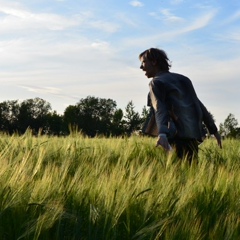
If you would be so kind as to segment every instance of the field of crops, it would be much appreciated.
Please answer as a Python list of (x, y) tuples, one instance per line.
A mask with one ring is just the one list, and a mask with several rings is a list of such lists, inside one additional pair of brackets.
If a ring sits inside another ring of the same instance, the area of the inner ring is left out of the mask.
[(0, 239), (4, 240), (27, 239), (56, 240), (60, 239), (73, 240), (115, 240), (142, 239), (146, 240), (163, 239), (176, 240), (225, 239), (240, 239), (240, 140), (223, 140), (223, 149), (219, 149), (214, 139), (208, 139), (200, 146), (199, 163), (190, 166), (187, 162), (178, 160), (173, 153), (167, 155), (162, 149), (154, 147), (156, 139), (136, 136), (128, 138), (86, 138), (77, 133), (73, 133), (69, 136), (60, 138), (43, 136), (35, 137), (28, 132), (23, 136), (16, 136), (1, 135), (0, 142)]

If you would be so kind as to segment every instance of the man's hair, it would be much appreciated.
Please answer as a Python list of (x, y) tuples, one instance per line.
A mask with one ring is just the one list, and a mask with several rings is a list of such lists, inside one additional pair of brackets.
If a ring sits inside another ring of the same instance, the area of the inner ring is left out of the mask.
[(163, 71), (169, 71), (171, 64), (166, 53), (162, 50), (157, 48), (151, 48), (146, 50), (139, 55), (139, 59), (143, 57), (146, 57), (148, 60), (156, 62), (157, 66)]

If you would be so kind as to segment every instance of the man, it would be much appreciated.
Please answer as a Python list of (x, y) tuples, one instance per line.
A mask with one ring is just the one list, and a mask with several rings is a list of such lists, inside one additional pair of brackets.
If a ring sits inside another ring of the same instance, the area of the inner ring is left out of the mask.
[(149, 104), (152, 108), (152, 115), (144, 131), (147, 134), (156, 135), (156, 129), (158, 138), (157, 145), (163, 147), (166, 151), (171, 150), (171, 146), (175, 147), (178, 157), (181, 158), (187, 157), (190, 162), (198, 154), (198, 144), (203, 141), (203, 126), (206, 126), (210, 134), (214, 135), (220, 148), (222, 148), (221, 137), (211, 115), (203, 104), (198, 98), (191, 81), (185, 76), (176, 73), (168, 72), (171, 66), (167, 55), (163, 50), (155, 48), (151, 48), (141, 53), (139, 56), (141, 63), (140, 69), (142, 69), (147, 77), (152, 79), (149, 84), (150, 91), (149, 94)]

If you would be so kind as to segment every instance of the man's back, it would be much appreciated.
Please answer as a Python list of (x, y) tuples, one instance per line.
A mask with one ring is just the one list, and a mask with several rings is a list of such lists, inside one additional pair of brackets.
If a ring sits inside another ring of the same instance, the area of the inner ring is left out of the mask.
[[(182, 138), (190, 138), (201, 139), (202, 131), (202, 114), (201, 107), (193, 86), (190, 80), (186, 77), (182, 75), (168, 72), (164, 72), (159, 74), (154, 77), (150, 83), (150, 94), (153, 106), (155, 105), (156, 113), (156, 118), (157, 122), (160, 121), (160, 124), (166, 125), (167, 116), (170, 116), (172, 120), (176, 126), (177, 130), (177, 137)], [(161, 117), (166, 115), (166, 118)]]

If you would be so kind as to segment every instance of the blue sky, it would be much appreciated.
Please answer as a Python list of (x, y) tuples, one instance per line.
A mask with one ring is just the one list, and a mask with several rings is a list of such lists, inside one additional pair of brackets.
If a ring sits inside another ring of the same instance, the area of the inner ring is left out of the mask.
[(183, 74), (190, 78), (200, 99), (214, 116), (218, 125), (226, 119), (227, 115), (231, 113), (240, 121), (239, 103), (240, 99), (240, 0), (212, 0), (206, 1), (184, 0), (144, 0), (140, 1), (116, 0), (23, 0), (19, 1), (5, 0), (0, 0), (0, 101), (11, 100), (25, 100), (31, 98), (39, 97), (49, 102), (54, 110), (61, 114), (67, 106), (76, 104), (80, 99), (89, 96), (104, 98), (110, 98), (116, 101), (118, 107), (124, 109), (131, 99), (134, 103), (136, 111), (141, 111), (146, 102), (149, 80), (139, 68), (140, 64), (138, 57), (139, 53), (148, 48), (155, 47), (164, 49), (172, 62), (171, 71)]

